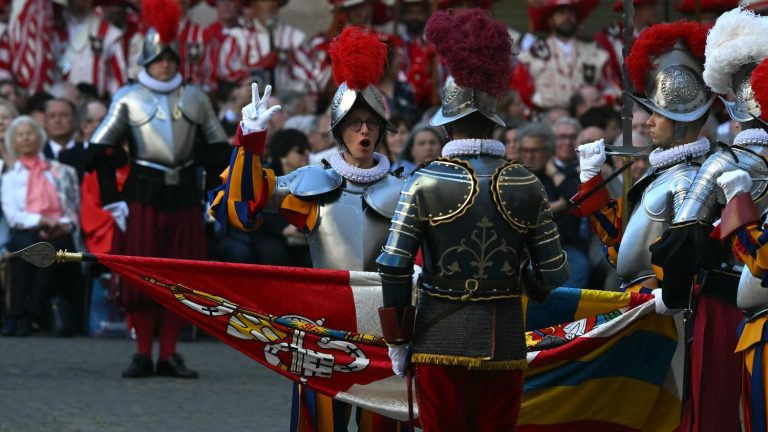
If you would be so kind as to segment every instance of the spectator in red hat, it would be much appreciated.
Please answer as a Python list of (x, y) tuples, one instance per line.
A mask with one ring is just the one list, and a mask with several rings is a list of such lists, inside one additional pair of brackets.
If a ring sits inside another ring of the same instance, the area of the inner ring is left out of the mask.
[(689, 17), (703, 23), (710, 24), (714, 24), (715, 20), (723, 13), (729, 10), (736, 8), (739, 4), (739, 0), (677, 0), (673, 2), (677, 11)]
[(608, 60), (608, 53), (592, 42), (586, 42), (576, 38), (578, 27), (598, 4), (598, 0), (549, 0), (541, 4), (530, 3), (528, 8), (534, 32), (547, 34), (534, 42), (521, 53), (519, 58), (527, 67), (535, 83), (533, 102), (536, 107), (542, 110), (567, 107), (571, 97), (583, 84), (598, 86), (604, 91), (611, 84), (607, 83), (604, 69)]
[(431, 6), (429, 0), (402, 0), (398, 22), (403, 25), (399, 28), (398, 36), (403, 40), (403, 45), (399, 51), (400, 55), (400, 69), (413, 88), (415, 101), (420, 110), (424, 110), (432, 106), (435, 95), (435, 83), (433, 78), (434, 52), (428, 45), (424, 36), (424, 30), (431, 13)]

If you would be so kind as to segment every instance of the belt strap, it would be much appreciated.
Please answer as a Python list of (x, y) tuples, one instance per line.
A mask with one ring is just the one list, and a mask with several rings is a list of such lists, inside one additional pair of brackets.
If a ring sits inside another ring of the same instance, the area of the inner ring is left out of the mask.
[(468, 279), (449, 279), (435, 275), (423, 273), (421, 288), (429, 295), (463, 301), (472, 300), (493, 300), (507, 298), (518, 297), (521, 293), (519, 281), (516, 279), (497, 279), (491, 280), (470, 278)]

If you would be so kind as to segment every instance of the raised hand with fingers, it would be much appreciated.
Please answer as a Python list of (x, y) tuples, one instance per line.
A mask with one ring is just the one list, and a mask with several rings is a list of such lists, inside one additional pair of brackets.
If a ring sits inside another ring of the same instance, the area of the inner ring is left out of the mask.
[(587, 181), (599, 173), (602, 165), (606, 159), (605, 146), (603, 138), (596, 141), (578, 146), (577, 151), (579, 156), (580, 168), (580, 179), (582, 183)]
[(281, 110), (281, 105), (267, 106), (272, 89), (271, 85), (267, 85), (264, 91), (263, 96), (259, 97), (259, 91), (258, 84), (254, 83), (252, 86), (252, 102), (242, 108), (242, 127), (247, 132), (254, 132), (266, 130), (270, 119), (273, 115)]

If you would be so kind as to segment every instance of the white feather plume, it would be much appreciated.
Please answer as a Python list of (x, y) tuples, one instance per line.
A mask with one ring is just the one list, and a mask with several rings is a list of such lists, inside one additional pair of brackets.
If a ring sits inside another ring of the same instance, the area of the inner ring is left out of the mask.
[(740, 8), (736, 8), (721, 15), (708, 33), (705, 50), (705, 62), (703, 76), (705, 82), (715, 93), (728, 93), (731, 89), (731, 76), (743, 65), (751, 63), (758, 63), (768, 56), (768, 42), (765, 37), (768, 33), (768, 17), (757, 16), (753, 12)]

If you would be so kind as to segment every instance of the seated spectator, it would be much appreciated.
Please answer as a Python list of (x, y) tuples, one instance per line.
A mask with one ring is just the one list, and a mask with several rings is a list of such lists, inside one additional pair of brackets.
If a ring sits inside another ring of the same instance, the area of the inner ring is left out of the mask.
[(552, 157), (555, 147), (555, 140), (553, 130), (547, 125), (536, 122), (532, 122), (523, 126), (517, 131), (516, 138), (517, 147), (520, 157), (520, 162), (540, 180), (543, 185), (549, 201), (552, 213), (556, 215), (561, 212), (566, 208), (567, 204), (566, 200), (560, 194), (552, 179), (546, 175), (545, 169)]
[[(248, 232), (237, 230), (230, 230), (219, 237), (212, 248), (212, 254), (216, 259), (227, 262), (251, 263), (300, 267), (311, 267), (308, 245), (306, 235), (290, 224), (280, 214), (267, 212), (262, 215), (263, 224), (259, 230)], [(274, 134), (268, 144), (273, 170), (276, 176), (288, 174), (299, 168), (307, 165), (309, 148), (307, 137), (296, 129), (284, 129)]]
[[(41, 152), (47, 138), (44, 129), (29, 116), (20, 116), (13, 121), (6, 132), (6, 151), (16, 159), (12, 168), (2, 176), (2, 188), (0, 192), (3, 212), (12, 229), (8, 249), (16, 251), (41, 241), (49, 242), (57, 249), (75, 250), (79, 204), (78, 178), (74, 168), (45, 158)], [(73, 294), (79, 271), (79, 265), (72, 264), (38, 268), (20, 259), (13, 259), (8, 314), (2, 329), (2, 335), (29, 336), (32, 332), (34, 323), (44, 323), (47, 301), (52, 295)], [(63, 291), (67, 288), (74, 289), (69, 292)]]
[[(18, 112), (13, 104), (9, 101), (5, 99), (0, 99), (0, 139), (4, 139), (6, 131), (13, 120), (18, 116)], [(12, 165), (14, 161), (11, 159), (5, 150), (4, 142), (0, 147), (0, 157), (2, 160), (0, 163), (0, 174), (2, 174), (6, 169)]]
[(76, 118), (76, 107), (71, 101), (59, 98), (47, 100), (44, 110), (45, 119), (43, 124), (49, 140), (44, 147), (43, 151), (46, 157), (74, 167), (78, 173), (78, 177), (82, 179), (85, 167), (85, 150), (83, 142), (76, 140), (77, 123)]
[(403, 117), (397, 116), (392, 116), (389, 120), (391, 124), (397, 128), (397, 133), (393, 133), (389, 131), (386, 131), (386, 140), (390, 154), (390, 162), (393, 163), (398, 162), (401, 154), (407, 142), (412, 124), (408, 120)]
[(575, 118), (579, 118), (591, 108), (605, 105), (605, 101), (601, 92), (597, 87), (589, 85), (582, 85), (577, 92), (572, 95), (569, 104), (569, 111), (571, 116)]
[(497, 107), (497, 111), (500, 115), (507, 125), (514, 124), (522, 124), (530, 117), (531, 111), (525, 104), (522, 98), (518, 92), (512, 89), (507, 95), (498, 102)]
[(512, 161), (520, 161), (520, 156), (516, 140), (517, 130), (524, 124), (517, 121), (507, 121), (507, 126), (499, 131), (496, 138), (505, 145), (505, 158)]
[(0, 81), (0, 97), (9, 101), (15, 108), (17, 112), (25, 112), (24, 110), (27, 104), (27, 100), (25, 92), (13, 79), (5, 79)]
[[(576, 150), (577, 141), (582, 130), (578, 121), (570, 117), (562, 117), (556, 121), (553, 127), (556, 142), (554, 156), (546, 168), (547, 176), (552, 179), (558, 191), (560, 196), (569, 198), (575, 195), (580, 184), (579, 173), (579, 162)], [(571, 268), (571, 276), (564, 286), (579, 288), (586, 288), (590, 277), (591, 269), (588, 253), (589, 238), (591, 234), (586, 218), (581, 218), (567, 213), (556, 219), (562, 247), (567, 254), (567, 258)], [(593, 127), (601, 136), (603, 131)]]
[(107, 113), (107, 106), (99, 100), (91, 100), (83, 105), (78, 112), (78, 118), (80, 137), (83, 143), (83, 147), (87, 149), (91, 137)]
[(402, 175), (407, 176), (411, 174), (416, 168), (431, 161), (436, 159), (440, 156), (442, 148), (446, 141), (440, 130), (425, 123), (420, 123), (413, 128), (407, 142), (400, 155), (399, 161), (391, 166), (392, 172), (403, 166)]
[(330, 130), (330, 113), (326, 112), (319, 116), (315, 132), (309, 135), (308, 138), (310, 148), (309, 159), (309, 164), (316, 164), (321, 163), (323, 159), (330, 160), (331, 156), (337, 152), (336, 142), (331, 135)]
[(27, 114), (33, 118), (38, 124), (43, 125), (45, 121), (45, 106), (47, 101), (54, 98), (53, 96), (46, 92), (37, 92), (30, 96), (26, 104), (26, 111), (19, 111), (22, 113)]
[(609, 106), (600, 106), (591, 108), (581, 115), (578, 119), (582, 127), (586, 129), (591, 126), (595, 126), (603, 130), (604, 138), (606, 143), (613, 143), (616, 138), (621, 135), (622, 129), (622, 123), (621, 114), (613, 108)]

